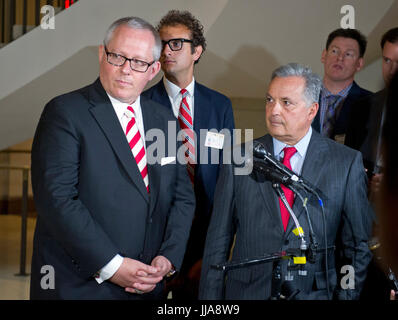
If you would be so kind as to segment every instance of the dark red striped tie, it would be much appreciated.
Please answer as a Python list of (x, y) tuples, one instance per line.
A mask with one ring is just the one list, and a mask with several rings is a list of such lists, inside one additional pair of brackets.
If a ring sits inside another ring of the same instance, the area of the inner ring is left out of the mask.
[(193, 184), (194, 180), (194, 172), (196, 160), (195, 159), (195, 143), (193, 129), (193, 124), (191, 111), (186, 98), (189, 92), (185, 89), (182, 89), (180, 92), (182, 96), (182, 100), (180, 106), (178, 117), (179, 123), (184, 133), (184, 140), (183, 144), (188, 148), (185, 154), (187, 161), (187, 168), (190, 179)]
[(126, 136), (140, 172), (142, 177), (148, 193), (149, 193), (149, 182), (146, 157), (143, 139), (141, 137), (140, 132), (137, 125), (133, 108), (130, 106), (128, 106), (125, 114), (129, 120), (126, 129)]

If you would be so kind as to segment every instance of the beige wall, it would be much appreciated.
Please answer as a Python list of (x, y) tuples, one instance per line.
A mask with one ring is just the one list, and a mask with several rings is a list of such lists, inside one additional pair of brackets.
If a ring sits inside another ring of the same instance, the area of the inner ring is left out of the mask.
[[(0, 169), (0, 203), (3, 203), (3, 201), (19, 199), (22, 198), (23, 177), (22, 170), (12, 170)], [(22, 166), (30, 166), (30, 153), (9, 152), (11, 153), (0, 153), (0, 165), (5, 166), (11, 166), (15, 167)], [(13, 146), (7, 149), (11, 151), (31, 150), (32, 138), (26, 141)], [(28, 196), (32, 198), (32, 192), (30, 174), (29, 176), (29, 185)], [(0, 212), (2, 209), (0, 207)]]
[[(247, 98), (243, 97), (237, 98), (231, 98), (234, 113), (235, 125), (237, 129), (253, 129), (253, 138), (259, 137), (263, 135), (267, 132), (265, 124), (265, 99), (259, 98)], [(244, 136), (243, 130), (241, 136), (242, 142), (245, 141)]]
[[(229, 96), (233, 105), (236, 127), (242, 129), (254, 129), (253, 137), (259, 137), (266, 133), (264, 107), (264, 95), (271, 71), (280, 64), (296, 61), (310, 65), (319, 74), (323, 73), (320, 57), (327, 34), (339, 26), (340, 9), (347, 1), (289, 0), (272, 1), (268, 0), (162, 0), (84, 0), (56, 16), (56, 30), (43, 30), (37, 28), (0, 50), (0, 148), (30, 149), (31, 140), (43, 107), (54, 96), (77, 88), (92, 82), (98, 74), (97, 45), (101, 42), (105, 29), (114, 19), (127, 14), (140, 16), (155, 24), (171, 8), (188, 9), (201, 20), (205, 28), (208, 47), (195, 72), (195, 78), (202, 83)], [(381, 86), (381, 78), (378, 42), (382, 33), (396, 24), (398, 0), (353, 0), (349, 2), (356, 8), (356, 26), (369, 37), (367, 67), (357, 75), (358, 84), (375, 91)], [(21, 172), (0, 172), (0, 197), (17, 197), (21, 195)], [(30, 164), (30, 156), (26, 154), (0, 154), (0, 164), (25, 165)], [(33, 0), (28, 0), (28, 24), (33, 24), (34, 19)], [(22, 23), (22, 15), (18, 13), (16, 23)], [(16, 0), (17, 11), (23, 1)], [(40, 5), (45, 5), (47, 1), (41, 0)], [(160, 74), (151, 84), (160, 79)]]

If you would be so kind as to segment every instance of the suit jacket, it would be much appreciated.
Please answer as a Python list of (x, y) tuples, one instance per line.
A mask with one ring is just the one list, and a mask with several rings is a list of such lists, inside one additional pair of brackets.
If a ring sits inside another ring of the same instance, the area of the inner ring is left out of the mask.
[[(118, 254), (149, 264), (156, 255), (164, 255), (178, 270), (182, 261), (194, 211), (194, 201), (191, 184), (184, 165), (176, 164), (161, 165), (160, 163), (148, 164), (149, 185), (150, 193), (148, 194), (125, 135), (110, 101), (98, 78), (93, 84), (73, 92), (55, 98), (45, 106), (35, 134), (32, 150), (32, 185), (38, 216), (34, 239), (31, 284), (31, 299), (136, 299), (154, 298), (161, 289), (161, 285), (151, 294), (137, 295), (127, 294), (123, 289), (107, 281), (99, 285), (92, 276)], [(167, 121), (176, 121), (171, 113), (154, 102), (142, 97), (141, 102), (145, 132), (156, 127), (165, 133), (167, 151)], [(41, 286), (43, 265), (53, 266), (55, 275), (55, 289), (43, 290)], [(146, 141), (147, 150), (151, 143)]]
[(378, 139), (380, 134), (381, 122), (386, 96), (386, 91), (385, 89), (373, 94), (358, 100), (353, 104), (346, 135), (345, 144), (346, 145), (354, 149), (361, 151), (364, 161), (364, 165), (368, 170), (368, 174), (372, 174), (376, 159)]
[[(337, 119), (334, 128), (334, 135), (338, 135), (345, 134), (347, 130), (349, 118), (351, 111), (351, 107), (353, 103), (357, 100), (370, 94), (371, 92), (358, 86), (355, 81), (354, 81), (350, 90), (344, 102)], [(320, 116), (321, 112), (319, 110), (312, 124), (313, 129), (320, 132)]]
[[(315, 263), (306, 262), (303, 269), (307, 271), (306, 276), (299, 275), (297, 270), (290, 272), (295, 278), (289, 284), (300, 291), (297, 299), (327, 299), (327, 282), (332, 294), (341, 299), (351, 299), (358, 298), (371, 256), (367, 243), (370, 231), (369, 217), (371, 209), (368, 203), (366, 193), (366, 176), (363, 167), (360, 153), (328, 139), (313, 131), (302, 170), (302, 177), (319, 189), (323, 201), (326, 220), (327, 244), (325, 240), (323, 217), (318, 201), (313, 195), (309, 195), (308, 210), (318, 245)], [(272, 282), (273, 266), (272, 262), (232, 270), (225, 272), (214, 269), (211, 265), (222, 264), (228, 259), (234, 238), (236, 234), (231, 261), (240, 261), (300, 247), (300, 240), (292, 231), (296, 228), (291, 216), (285, 233), (283, 229), (278, 199), (270, 181), (265, 180), (261, 175), (254, 171), (249, 175), (233, 175), (237, 165), (223, 165), (216, 190), (214, 209), (207, 236), (202, 268), (199, 299), (269, 299), (272, 292), (281, 285)], [(355, 272), (355, 289), (342, 290), (339, 284), (340, 266), (336, 265), (335, 255), (343, 255), (345, 265), (353, 265)], [(300, 199), (296, 197), (293, 209), (304, 232), (307, 244), (309, 244), (309, 224)], [(272, 154), (273, 150), (272, 137), (268, 134), (258, 139)], [(281, 260), (280, 265), (283, 282), (287, 273), (288, 260)], [(326, 277), (325, 248), (329, 248), (327, 260), (328, 272)], [(337, 249), (333, 255), (333, 246)]]
[[(212, 152), (216, 151), (220, 158), (219, 163), (222, 163), (222, 152), (204, 146), (205, 142), (205, 136), (201, 137), (200, 132), (201, 129), (209, 130), (214, 128), (218, 131), (225, 129), (229, 130), (231, 137), (234, 126), (234, 120), (232, 108), (230, 100), (225, 96), (200, 84), (195, 81), (194, 94), (194, 121), (193, 125), (198, 141), (196, 145), (196, 155), (197, 159), (203, 162), (201, 158), (201, 152), (206, 151), (208, 156), (202, 158), (207, 159), (207, 164), (203, 163), (198, 163), (195, 167), (195, 173), (194, 186), (196, 201), (195, 220), (192, 229), (192, 236), (195, 243), (188, 254), (194, 255), (192, 263), (201, 258), (204, 244), (206, 231), (212, 208), (215, 188), (219, 172), (220, 164), (211, 164), (211, 156)], [(143, 93), (143, 95), (165, 106), (168, 110), (172, 110), (172, 108), (167, 92), (164, 86), (163, 79), (155, 85)], [(225, 139), (224, 147), (232, 144)]]

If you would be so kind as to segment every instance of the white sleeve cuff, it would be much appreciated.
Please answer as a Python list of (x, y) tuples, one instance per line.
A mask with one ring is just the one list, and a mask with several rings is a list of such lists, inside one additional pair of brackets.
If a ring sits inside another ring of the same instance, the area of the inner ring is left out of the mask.
[(112, 260), (101, 269), (98, 272), (95, 277), (96, 281), (100, 284), (105, 281), (112, 277), (114, 275), (121, 265), (123, 261), (123, 257), (118, 254), (112, 259)]

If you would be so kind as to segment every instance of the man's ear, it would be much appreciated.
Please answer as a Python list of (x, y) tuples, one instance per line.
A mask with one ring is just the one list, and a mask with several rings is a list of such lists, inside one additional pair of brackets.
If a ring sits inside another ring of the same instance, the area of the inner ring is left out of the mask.
[(315, 117), (317, 113), (319, 108), (319, 104), (315, 102), (314, 103), (313, 102), (309, 108), (308, 116), (310, 121), (312, 122)]
[(101, 44), (100, 46), (99, 44), (98, 51), (99, 62), (101, 63), (101, 62), (103, 58), (104, 53), (105, 55), (104, 47), (105, 46)]
[(203, 47), (200, 45), (198, 45), (198, 46), (194, 48), (194, 52), (193, 55), (194, 61), (196, 61), (200, 58), (203, 51)]
[(321, 57), (321, 62), (324, 63), (325, 63), (325, 62), (327, 51), (325, 48), (322, 52)]
[(358, 59), (358, 60), (357, 69), (356, 67), (357, 72), (361, 70), (364, 64), (364, 58), (362, 57)]
[(158, 73), (160, 71), (161, 65), (159, 61), (156, 61), (151, 65), (150, 70), (148, 70), (150, 73), (149, 80), (147, 81), (151, 81)]

